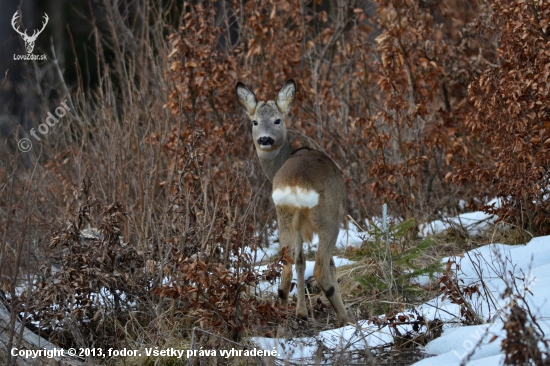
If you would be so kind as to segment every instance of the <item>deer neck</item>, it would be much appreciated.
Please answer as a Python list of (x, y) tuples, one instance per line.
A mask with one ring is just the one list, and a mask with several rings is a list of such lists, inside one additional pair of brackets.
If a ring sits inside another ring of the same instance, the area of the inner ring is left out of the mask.
[(292, 149), (288, 141), (287, 140), (280, 149), (268, 152), (261, 151), (257, 150), (258, 155), (262, 169), (270, 181), (273, 182), (274, 177), (277, 172), (291, 155)]

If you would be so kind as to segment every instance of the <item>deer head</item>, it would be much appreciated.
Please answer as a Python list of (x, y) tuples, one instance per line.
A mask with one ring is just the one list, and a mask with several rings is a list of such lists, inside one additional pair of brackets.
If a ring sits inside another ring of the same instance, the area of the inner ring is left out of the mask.
[(32, 36), (28, 36), (26, 33), (26, 28), (24, 32), (19, 31), (19, 26), (16, 26), (16, 20), (19, 16), (17, 10), (12, 18), (12, 22), (11, 23), (14, 30), (21, 35), (22, 38), (25, 43), (25, 46), (27, 53), (31, 54), (34, 48), (35, 42), (38, 36), (44, 29), (47, 24), (49, 19), (46, 13), (44, 15), (45, 22), (42, 23), (42, 28), (40, 31), (34, 30)]

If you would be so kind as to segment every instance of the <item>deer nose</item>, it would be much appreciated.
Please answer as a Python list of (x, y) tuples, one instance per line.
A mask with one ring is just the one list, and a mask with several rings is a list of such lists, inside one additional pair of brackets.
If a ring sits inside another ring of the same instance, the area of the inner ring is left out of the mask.
[(275, 141), (274, 140), (273, 138), (265, 136), (258, 138), (258, 144), (264, 146), (268, 146), (273, 145)]

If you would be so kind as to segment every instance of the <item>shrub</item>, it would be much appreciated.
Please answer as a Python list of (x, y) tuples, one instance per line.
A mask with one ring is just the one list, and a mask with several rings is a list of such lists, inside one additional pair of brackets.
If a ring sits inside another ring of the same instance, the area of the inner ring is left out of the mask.
[(550, 204), (548, 200), (550, 181), (548, 156), (550, 144), (550, 136), (548, 78), (550, 74), (550, 49), (548, 23), (550, 12), (550, 3), (542, 1), (505, 1), (495, 0), (492, 4), (492, 22), (488, 33), (500, 37), (497, 60), (470, 84), (469, 95), (475, 109), (468, 115), (467, 124), (470, 133), (479, 136), (483, 147), (491, 157), (490, 159), (470, 159), (468, 166), (458, 169), (452, 180), (456, 182), (478, 182), (489, 187), (489, 194), (501, 198), (502, 207), (488, 207), (489, 211), (499, 214), (500, 219), (518, 224), (532, 233), (541, 234), (550, 234)]

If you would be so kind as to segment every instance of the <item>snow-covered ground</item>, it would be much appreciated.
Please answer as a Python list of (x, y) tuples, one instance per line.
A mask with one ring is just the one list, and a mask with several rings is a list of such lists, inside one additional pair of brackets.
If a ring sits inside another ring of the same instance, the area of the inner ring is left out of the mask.
[[(403, 313), (423, 316), (427, 320), (438, 319), (445, 323), (442, 335), (429, 343), (425, 348), (426, 358), (414, 365), (421, 366), (444, 365), (449, 366), (460, 365), (463, 360), (467, 360), (466, 365), (481, 365), (485, 366), (502, 365), (504, 358), (500, 343), (505, 336), (502, 323), (506, 320), (510, 298), (501, 298), (507, 283), (515, 282), (519, 295), (523, 296), (545, 334), (550, 334), (550, 260), (550, 236), (533, 238), (527, 245), (516, 245), (492, 244), (467, 252), (463, 257), (442, 259), (444, 264), (450, 261), (459, 278), (465, 282), (461, 285), (477, 284), (482, 294), (475, 294), (470, 301), (475, 312), (480, 315), (485, 324), (470, 326), (460, 326), (460, 308), (442, 295)], [(258, 346), (267, 350), (278, 349), (279, 358), (284, 360), (313, 359), (318, 352), (320, 345), (332, 353), (337, 349), (345, 350), (363, 349), (367, 346), (374, 347), (391, 343), (394, 339), (387, 327), (380, 328), (374, 324), (368, 324), (366, 320), (359, 320), (356, 325), (324, 331), (313, 338), (276, 339), (270, 338), (254, 338), (253, 340)], [(495, 220), (484, 213), (471, 213), (445, 222), (468, 222), (462, 226), (474, 234)], [(449, 228), (441, 221), (426, 226), (437, 232)], [(412, 330), (410, 325), (399, 325), (402, 333)], [(429, 278), (419, 278), (420, 283), (427, 283)], [(330, 357), (325, 357), (326, 364), (332, 364)], [(354, 240), (360, 240), (361, 236), (358, 232)], [(342, 265), (348, 262), (337, 262)]]
[[(439, 220), (436, 220), (419, 226), (420, 235), (424, 236), (433, 235), (449, 229), (455, 229), (462, 230), (470, 235), (478, 235), (489, 225), (494, 224), (496, 217), (480, 211), (476, 212), (470, 212), (461, 214), (456, 217), (450, 217)], [(489, 206), (500, 207), (500, 201), (497, 199), (493, 199), (486, 204)]]
[(479, 211), (477, 212), (471, 212), (462, 214), (457, 217), (448, 218), (443, 220), (438, 220), (425, 224), (420, 225), (419, 228), (420, 235), (424, 237), (436, 234), (452, 228), (460, 230), (463, 230), (471, 235), (478, 235), (489, 225), (493, 224), (496, 219), (494, 216)]
[[(496, 305), (488, 306), (488, 301), (478, 297), (472, 302), (477, 304), (476, 312), (482, 315), (487, 324), (472, 326), (444, 326), (443, 335), (429, 343), (425, 349), (426, 353), (435, 356), (422, 360), (414, 365), (427, 366), (444, 364), (447, 366), (460, 365), (462, 359), (470, 354), (468, 365), (501, 365), (504, 358), (501, 348), (501, 342), (504, 337), (503, 322), (507, 314), (509, 298), (503, 300), (501, 296), (506, 287), (505, 281), (511, 282), (514, 276), (519, 290), (519, 295), (524, 296), (533, 314), (539, 319), (538, 323), (547, 335), (550, 330), (550, 272), (550, 235), (533, 239), (526, 245), (518, 245), (512, 246), (500, 244), (489, 245), (469, 252), (460, 262), (461, 266), (460, 278), (464, 279), (465, 283), (479, 283), (480, 274), (487, 287), (490, 301), (494, 301)], [(437, 317), (445, 321), (453, 320), (450, 314), (457, 314), (457, 305), (442, 300), (438, 297), (417, 308), (429, 318)], [(490, 343), (493, 336), (497, 337)]]

